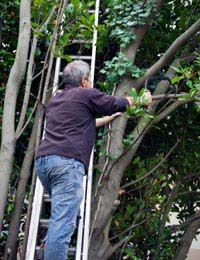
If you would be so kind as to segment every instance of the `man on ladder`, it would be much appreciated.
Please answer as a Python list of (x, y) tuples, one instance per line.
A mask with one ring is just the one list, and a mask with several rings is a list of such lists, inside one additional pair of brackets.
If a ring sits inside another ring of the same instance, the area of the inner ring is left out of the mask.
[[(93, 147), (95, 142), (95, 126), (104, 125), (120, 114), (115, 112), (122, 112), (126, 111), (126, 107), (136, 104), (132, 97), (118, 98), (108, 95), (96, 89), (91, 87), (90, 69), (88, 64), (80, 60), (69, 63), (65, 68), (63, 72), (63, 82), (65, 87), (63, 91), (59, 92), (51, 98), (46, 108), (46, 120), (45, 135), (38, 149), (36, 156), (36, 168), (37, 174), (44, 188), (49, 194), (51, 198), (51, 214), (47, 234), (45, 239), (44, 260), (66, 260), (68, 246), (75, 227), (76, 219), (83, 196), (83, 178), (88, 169), (90, 156)], [(150, 92), (144, 92), (146, 103), (142, 105), (149, 105), (151, 102), (151, 96)], [(95, 114), (106, 115), (111, 115), (95, 120)]]

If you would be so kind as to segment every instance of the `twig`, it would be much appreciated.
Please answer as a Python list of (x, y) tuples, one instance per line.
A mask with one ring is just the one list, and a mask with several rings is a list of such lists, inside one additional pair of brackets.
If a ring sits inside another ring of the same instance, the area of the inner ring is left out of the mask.
[(29, 114), (29, 117), (21, 130), (21, 131), (17, 134), (16, 139), (18, 139), (26, 128), (30, 122), (33, 115), (37, 107), (38, 101), (36, 101), (34, 105), (33, 111), (32, 109), (30, 116)]
[(136, 224), (135, 223), (130, 226), (130, 227), (123, 231), (110, 238), (109, 239), (109, 240), (113, 240), (119, 237), (119, 236), (124, 234), (130, 231), (131, 231), (138, 226), (139, 226), (147, 221), (149, 219), (146, 219)]
[(113, 168), (120, 160), (121, 158), (122, 160), (122, 157), (126, 155), (131, 149), (147, 131), (150, 128), (152, 120), (149, 120), (149, 121), (146, 126), (142, 129), (141, 133), (138, 135), (136, 139), (134, 139), (134, 142), (128, 146), (126, 150), (124, 150), (124, 151), (113, 163), (108, 171), (104, 176), (105, 177), (107, 177)]
[(32, 77), (32, 82), (34, 80), (42, 74), (45, 69), (46, 71), (46, 69), (48, 66), (46, 63), (42, 70)]
[(188, 194), (189, 195), (195, 194), (200, 195), (200, 191), (184, 191), (186, 192), (181, 192), (176, 195), (179, 196), (183, 196)]
[[(196, 172), (191, 174), (190, 174), (183, 177), (183, 180), (186, 181), (189, 179), (190, 179), (194, 177), (199, 177), (200, 173), (200, 172)], [(191, 180), (189, 180), (189, 181), (190, 181)]]
[(186, 27), (186, 29), (188, 29), (190, 22), (193, 16), (195, 10), (198, 6), (199, 2), (199, 0), (197, 0), (195, 5), (190, 14)]
[(122, 258), (123, 253), (126, 246), (131, 235), (131, 230), (128, 235), (128, 236), (124, 242), (123, 246), (121, 250), (119, 260), (123, 259)]
[(156, 166), (152, 168), (149, 172), (142, 176), (138, 179), (127, 184), (121, 187), (121, 189), (127, 188), (128, 187), (139, 182), (150, 175), (154, 172), (164, 163), (174, 150), (180, 142), (180, 140), (177, 140), (177, 141), (166, 155)]

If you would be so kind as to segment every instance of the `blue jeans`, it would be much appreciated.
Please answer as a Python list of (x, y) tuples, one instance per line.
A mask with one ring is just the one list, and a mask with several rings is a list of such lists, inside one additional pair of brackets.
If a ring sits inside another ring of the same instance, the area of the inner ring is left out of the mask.
[(45, 241), (44, 260), (66, 260), (67, 253), (69, 244), (76, 225), (76, 219), (80, 206), (81, 202), (83, 198), (83, 178), (85, 173), (84, 164), (72, 158), (56, 155), (48, 155), (46, 156), (37, 158), (35, 163), (36, 169), (37, 174), (44, 188), (49, 194), (51, 198), (51, 215), (49, 221), (48, 229)]

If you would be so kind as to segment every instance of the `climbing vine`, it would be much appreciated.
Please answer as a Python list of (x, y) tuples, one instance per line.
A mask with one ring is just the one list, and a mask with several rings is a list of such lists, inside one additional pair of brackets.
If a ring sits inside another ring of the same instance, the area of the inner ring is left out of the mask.
[(128, 44), (136, 39), (136, 35), (133, 30), (134, 27), (137, 27), (145, 24), (147, 19), (156, 9), (156, 1), (152, 0), (145, 1), (145, 3), (141, 1), (130, 1), (132, 0), (125, 1), (115, 0), (113, 1), (109, 1), (108, 7), (105, 11), (107, 15), (107, 19), (105, 21), (110, 29), (110, 37), (114, 40), (119, 44), (120, 48), (125, 48)]
[(102, 68), (101, 73), (105, 75), (107, 80), (107, 84), (112, 85), (112, 86), (115, 84), (120, 83), (121, 80), (123, 76), (130, 76), (133, 78), (138, 78), (143, 74), (145, 70), (143, 69), (141, 69), (132, 63), (132, 62), (126, 55), (121, 52), (119, 52), (111, 61), (107, 61), (104, 63), (105, 65), (103, 69)]
[(123, 1), (116, 0), (112, 1), (109, 1), (104, 15), (106, 16), (104, 24), (100, 31), (100, 40), (101, 36), (105, 38), (105, 27), (107, 31), (107, 36), (115, 43), (119, 46), (120, 51), (110, 60), (104, 63), (104, 68), (100, 71), (106, 78), (104, 85), (105, 88), (109, 90), (111, 86), (120, 83), (124, 76), (129, 76), (133, 78), (139, 78), (145, 71), (144, 69), (140, 68), (134, 64), (128, 56), (123, 53), (123, 49), (130, 43), (135, 41), (137, 37), (134, 31), (134, 28), (141, 26), (145, 24), (147, 19), (156, 9), (156, 1), (152, 0), (147, 1), (144, 3), (140, 1)]

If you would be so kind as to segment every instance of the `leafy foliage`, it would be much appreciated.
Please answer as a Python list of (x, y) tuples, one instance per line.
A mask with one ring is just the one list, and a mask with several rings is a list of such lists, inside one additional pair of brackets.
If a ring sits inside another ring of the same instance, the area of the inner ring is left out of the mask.
[(107, 81), (107, 85), (111, 86), (110, 87), (118, 83), (120, 83), (121, 79), (125, 76), (130, 76), (133, 78), (139, 78), (144, 72), (144, 70), (139, 68), (135, 65), (133, 65), (131, 61), (126, 55), (121, 52), (119, 52), (117, 56), (116, 56), (110, 61), (106, 61), (105, 64), (104, 68), (101, 71), (102, 74), (105, 74)]
[(136, 41), (136, 36), (132, 29), (134, 27), (140, 26), (145, 24), (145, 21), (147, 17), (149, 17), (152, 12), (156, 10), (155, 5), (155, 1), (151, 0), (146, 1), (145, 5), (143, 2), (139, 1), (123, 1), (115, 0), (113, 1), (108, 1), (108, 6), (105, 11), (107, 15), (107, 19), (105, 21), (110, 29), (110, 37), (119, 43), (120, 47), (121, 48), (125, 48), (129, 43), (134, 41), (135, 39)]
[[(185, 230), (185, 226), (180, 226), (176, 229), (169, 225), (169, 215), (165, 216), (166, 222), (162, 233), (158, 233), (163, 220), (163, 213), (169, 197), (177, 182), (182, 179), (178, 192), (171, 206), (170, 211), (176, 213), (179, 221), (183, 223), (191, 216), (195, 214), (196, 208), (200, 206), (199, 192), (200, 184), (198, 176), (200, 154), (199, 149), (200, 143), (199, 106), (196, 102), (180, 108), (158, 125), (153, 127), (140, 146), (138, 153), (124, 174), (119, 192), (120, 206), (113, 216), (110, 233), (110, 243), (120, 242), (128, 233), (129, 238), (124, 250), (116, 251), (112, 259), (118, 259), (120, 254), (125, 259), (157, 259), (161, 260), (172, 259), (178, 246), (179, 240)], [(101, 23), (98, 27), (99, 33), (97, 67), (102, 72), (98, 76), (104, 84), (100, 84), (102, 89), (111, 93), (114, 86), (120, 83), (125, 76), (135, 80), (143, 75), (146, 68), (156, 61), (176, 38), (194, 22), (199, 15), (198, 1), (180, 1), (176, 0), (165, 2), (162, 9), (158, 11), (155, 7), (155, 1), (149, 0), (144, 3), (140, 1), (132, 1), (106, 0), (102, 5)], [(73, 51), (80, 54), (86, 49), (91, 47), (89, 41), (93, 32), (94, 14), (88, 11), (94, 6), (95, 1), (70, 0), (65, 12), (65, 18), (62, 24), (62, 33), (58, 40), (56, 48), (56, 56), (71, 61), (70, 55)], [(13, 62), (17, 43), (18, 30), (16, 21), (18, 21), (19, 1), (4, 1), (0, 3), (1, 13), (0, 49), (1, 63), (0, 77), (1, 81), (0, 94), (0, 122), (1, 120), (5, 87), (10, 68)], [(56, 11), (49, 25), (42, 26), (53, 6), (58, 7), (58, 2), (51, 0), (34, 0), (32, 6), (32, 26), (33, 34), (39, 38), (39, 43), (35, 54), (36, 62), (35, 75), (41, 71), (47, 49), (52, 38), (52, 32), (56, 22)], [(1, 240), (1, 250), (5, 243), (10, 218), (15, 198), (16, 187), (19, 177), (19, 171), (31, 130), (31, 126), (26, 130), (17, 144), (12, 178), (10, 184), (8, 204)], [(176, 74), (172, 81), (178, 90), (189, 93), (183, 98), (194, 97), (199, 91), (199, 69), (200, 59), (198, 53), (195, 62), (182, 64), (180, 68), (176, 69)], [(135, 29), (144, 24), (154, 12), (155, 17), (150, 25), (150, 29), (138, 50), (135, 64), (123, 53), (124, 49), (136, 40)], [(129, 119), (124, 137), (122, 141), (123, 148), (127, 149), (135, 140), (135, 136), (131, 133), (137, 122), (137, 118), (143, 116), (149, 120), (151, 116), (142, 107), (134, 107), (127, 111)], [(111, 158), (106, 150), (100, 150), (101, 145), (105, 144), (109, 129), (99, 128), (96, 146), (95, 163), (102, 157)], [(145, 177), (147, 173), (155, 167), (165, 156), (177, 139), (181, 139), (179, 146), (164, 162), (160, 167)], [(178, 54), (182, 53), (186, 54), (198, 47), (199, 34), (183, 47)], [(70, 48), (73, 40), (85, 41), (84, 47)], [(133, 87), (131, 94), (136, 101), (141, 98), (143, 91), (137, 93)], [(21, 107), (24, 90), (23, 85), (20, 91), (17, 114)], [(36, 77), (32, 91), (37, 94), (38, 84), (38, 79)], [(28, 107), (27, 118), (30, 113), (34, 104), (32, 99)], [(124, 234), (124, 230), (129, 229), (131, 225), (135, 226)], [(119, 155), (114, 155), (112, 160), (117, 160)], [(123, 186), (134, 181), (128, 188)], [(95, 169), (96, 173), (101, 174), (100, 169)], [(27, 187), (27, 198), (29, 194), (29, 187)], [(167, 64), (162, 73), (168, 69)], [(28, 205), (26, 200), (24, 211)]]

